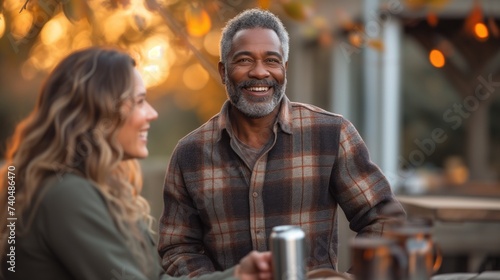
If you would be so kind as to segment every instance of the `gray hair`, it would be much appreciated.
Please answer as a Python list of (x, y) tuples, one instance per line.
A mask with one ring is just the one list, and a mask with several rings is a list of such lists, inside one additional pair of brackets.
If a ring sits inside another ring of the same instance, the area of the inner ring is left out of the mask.
[(222, 31), (222, 35), (220, 43), (220, 60), (225, 66), (227, 57), (232, 47), (232, 39), (238, 31), (246, 29), (260, 28), (271, 29), (276, 33), (281, 43), (285, 63), (288, 59), (289, 51), (289, 35), (280, 19), (271, 12), (255, 8), (253, 9), (245, 10), (230, 20), (228, 22)]

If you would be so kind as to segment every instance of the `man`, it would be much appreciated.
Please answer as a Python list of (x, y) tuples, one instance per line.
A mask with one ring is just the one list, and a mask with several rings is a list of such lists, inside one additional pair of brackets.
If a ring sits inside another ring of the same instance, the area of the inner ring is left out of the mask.
[(179, 141), (173, 152), (167, 171), (164, 188), (164, 212), (160, 221), (159, 251), (164, 269), (171, 275), (198, 275), (230, 267), (251, 250), (269, 251), (268, 241), (272, 228), (279, 225), (299, 225), (306, 233), (307, 270), (324, 267), (336, 269), (338, 237), (337, 230), (337, 205), (341, 206), (350, 222), (350, 228), (363, 236), (380, 235), (384, 225), (404, 217), (404, 211), (396, 200), (384, 175), (369, 159), (367, 148), (353, 125), (342, 117), (311, 105), (290, 102), (285, 94), (289, 41), (288, 35), (280, 20), (270, 12), (254, 9), (243, 12), (229, 21), (222, 34), (218, 68), (229, 99), (223, 106), (220, 113)]

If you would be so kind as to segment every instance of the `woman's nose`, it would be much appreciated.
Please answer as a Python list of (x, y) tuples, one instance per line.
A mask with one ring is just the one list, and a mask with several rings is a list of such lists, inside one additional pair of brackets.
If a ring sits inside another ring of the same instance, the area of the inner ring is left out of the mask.
[(149, 107), (148, 114), (148, 120), (151, 121), (156, 120), (158, 117), (158, 113), (148, 102)]

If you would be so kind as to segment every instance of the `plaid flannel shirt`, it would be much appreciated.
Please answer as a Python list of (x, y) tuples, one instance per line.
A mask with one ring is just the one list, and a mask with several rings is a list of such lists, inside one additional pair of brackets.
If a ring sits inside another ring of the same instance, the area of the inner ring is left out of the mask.
[[(307, 104), (291, 102), (284, 96), (275, 126), (273, 144), (257, 161), (254, 167), (248, 167), (242, 159), (232, 136), (228, 114), (230, 103), (226, 101), (220, 113), (179, 141), (171, 157), (164, 184), (164, 211), (160, 220), (160, 234), (158, 248), (164, 268), (169, 275), (198, 275), (231, 267), (252, 250), (264, 251), (269, 250), (269, 237), (273, 227), (287, 224), (300, 226), (306, 233), (307, 270), (324, 267), (336, 269), (338, 240), (337, 221), (337, 204), (343, 209), (352, 229), (360, 235), (380, 235), (385, 223), (404, 217), (404, 211), (395, 198), (386, 179), (378, 167), (370, 161), (367, 148), (354, 126), (341, 116)], [(385, 207), (391, 207), (391, 216), (384, 215)]]

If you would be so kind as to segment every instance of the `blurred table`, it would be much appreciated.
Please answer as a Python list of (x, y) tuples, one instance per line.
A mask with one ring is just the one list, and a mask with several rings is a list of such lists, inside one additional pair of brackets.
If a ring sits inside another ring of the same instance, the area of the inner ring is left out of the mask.
[(475, 197), (500, 198), (500, 182), (484, 183), (486, 182), (468, 182), (462, 185), (445, 185), (438, 187), (430, 189), (427, 192), (428, 195), (446, 196), (450, 196), (457, 197), (455, 196)]
[(500, 279), (500, 271), (485, 271), (479, 274), (475, 273), (455, 273), (436, 275), (431, 278), (431, 280), (493, 280), (497, 279), (496, 280)]
[(440, 221), (449, 222), (496, 222), (500, 221), (500, 198), (471, 197), (427, 196), (397, 196), (398, 199), (407, 211), (409, 216), (414, 216), (425, 217)]
[(397, 197), (407, 212), (409, 218), (415, 217), (419, 218), (423, 217), (432, 219), (434, 223), (433, 235), (435, 240), (441, 248), (443, 255), (450, 260), (454, 257), (467, 256), (466, 271), (464, 266), (458, 263), (454, 265), (457, 270), (452, 269), (450, 272), (455, 271), (460, 271), (477, 272), (488, 260), (488, 256), (500, 256), (500, 197), (495, 197), (491, 198), (485, 197), (451, 196), (434, 195), (408, 196), (401, 195)]

